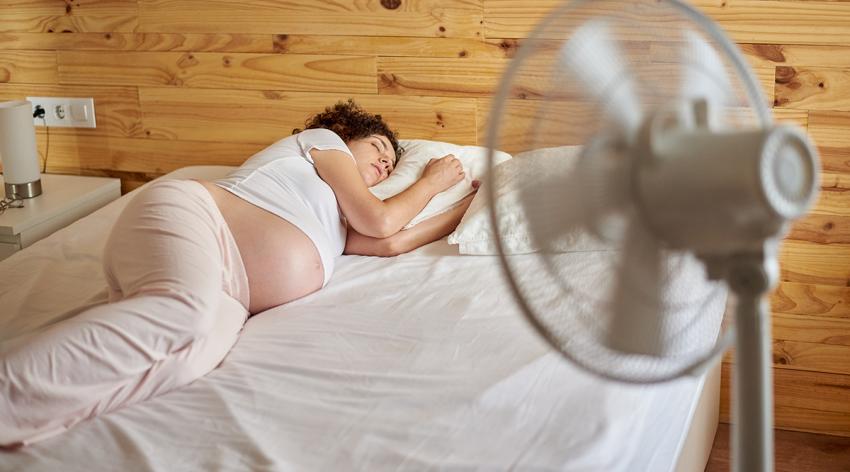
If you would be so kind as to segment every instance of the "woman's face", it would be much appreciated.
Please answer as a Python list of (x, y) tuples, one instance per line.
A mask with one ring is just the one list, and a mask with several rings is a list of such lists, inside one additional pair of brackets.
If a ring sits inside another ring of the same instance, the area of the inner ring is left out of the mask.
[(379, 135), (372, 135), (368, 137), (351, 141), (347, 144), (355, 159), (359, 171), (365, 182), (367, 187), (371, 187), (386, 179), (395, 166), (396, 160), (395, 152), (389, 140), (385, 136)]

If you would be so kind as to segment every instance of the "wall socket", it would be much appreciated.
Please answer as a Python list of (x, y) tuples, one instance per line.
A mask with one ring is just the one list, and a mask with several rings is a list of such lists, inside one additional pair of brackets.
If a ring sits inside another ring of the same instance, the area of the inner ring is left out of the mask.
[(35, 116), (33, 120), (35, 126), (61, 127), (96, 128), (95, 114), (93, 98), (41, 97), (27, 97), (26, 99), (31, 102), (34, 114), (38, 106), (45, 110), (44, 120)]

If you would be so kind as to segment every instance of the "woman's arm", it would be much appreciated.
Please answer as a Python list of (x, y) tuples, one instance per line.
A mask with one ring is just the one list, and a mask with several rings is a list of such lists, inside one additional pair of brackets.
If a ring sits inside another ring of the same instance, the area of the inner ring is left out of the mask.
[(351, 255), (363, 255), (388, 257), (402, 254), (444, 237), (452, 232), (458, 225), (465, 212), (469, 206), (476, 193), (472, 193), (461, 201), (459, 205), (443, 213), (427, 219), (408, 229), (400, 231), (390, 237), (382, 238), (377, 238), (366, 236), (349, 227), (344, 254)]
[(463, 179), (464, 173), (459, 161), (452, 154), (429, 162), (419, 180), (406, 190), (382, 202), (370, 192), (349, 155), (337, 150), (322, 150), (314, 149), (310, 152), (320, 177), (333, 189), (342, 211), (351, 226), (362, 235), (378, 238), (388, 237), (396, 233), (423, 209), (433, 196)]

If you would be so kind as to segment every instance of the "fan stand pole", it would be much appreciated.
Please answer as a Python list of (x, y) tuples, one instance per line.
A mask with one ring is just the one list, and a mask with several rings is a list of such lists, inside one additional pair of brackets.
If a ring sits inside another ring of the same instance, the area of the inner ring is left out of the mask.
[(737, 295), (738, 303), (736, 311), (736, 334), (732, 406), (733, 472), (770, 472), (774, 471), (772, 363), (770, 342), (771, 334), (769, 306), (764, 294), (773, 286), (778, 270), (766, 264), (765, 258), (761, 254), (751, 256), (737, 257), (731, 268), (729, 281), (730, 287)]

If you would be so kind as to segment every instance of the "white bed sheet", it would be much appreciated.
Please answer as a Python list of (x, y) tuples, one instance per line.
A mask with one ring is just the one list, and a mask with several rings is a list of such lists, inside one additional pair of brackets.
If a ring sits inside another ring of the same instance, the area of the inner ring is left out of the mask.
[[(248, 321), (236, 346), (217, 370), (184, 388), (84, 423), (63, 434), (15, 452), (0, 452), (0, 470), (427, 470), (479, 470), (672, 471), (704, 379), (690, 378), (652, 387), (608, 383), (582, 372), (549, 350), (522, 318), (499, 271), (494, 256), (461, 256), (443, 240), (396, 258), (341, 257), (328, 287), (306, 298), (263, 312)], [(0, 263), (0, 340), (35, 329), (74, 313), (68, 307), (105, 300), (104, 280), (100, 270), (100, 250), (112, 223), (127, 201), (127, 196)], [(213, 176), (222, 172), (220, 167), (182, 169), (176, 176)], [(566, 258), (576, 264), (592, 264), (587, 253)]]

